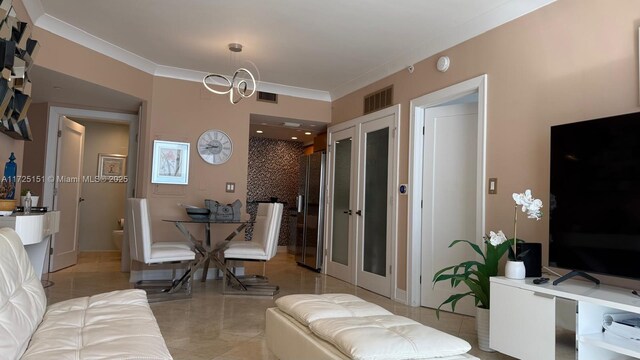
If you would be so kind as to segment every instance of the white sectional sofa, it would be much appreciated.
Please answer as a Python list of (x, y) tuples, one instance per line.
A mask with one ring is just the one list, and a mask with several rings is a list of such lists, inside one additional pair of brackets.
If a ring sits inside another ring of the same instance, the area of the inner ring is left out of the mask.
[(46, 308), (46, 297), (43, 288), (30, 263), (19, 236), (12, 229), (4, 228), (0, 230), (0, 359), (52, 360), (109, 359), (143, 359), (148, 360), (163, 359), (172, 359), (161, 334), (154, 316), (148, 304), (145, 292), (141, 290), (122, 290), (59, 302)]
[(472, 348), (466, 341), (432, 328), (423, 325), (405, 317), (395, 315), (381, 307), (349, 294), (301, 294), (285, 296), (276, 300), (277, 307), (268, 309), (266, 315), (266, 338), (269, 349), (281, 360), (313, 359), (401, 360), (410, 359), (459, 360), (478, 359), (466, 353)]

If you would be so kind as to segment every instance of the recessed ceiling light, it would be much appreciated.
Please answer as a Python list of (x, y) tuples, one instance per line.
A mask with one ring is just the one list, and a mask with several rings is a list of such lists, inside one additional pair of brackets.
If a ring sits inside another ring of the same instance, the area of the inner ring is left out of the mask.
[(59, 86), (53, 86), (53, 89), (56, 90), (60, 90), (63, 88)]
[(282, 125), (286, 127), (300, 127), (301, 125), (300, 123), (288, 122), (284, 122)]
[(305, 132), (305, 135), (310, 135), (313, 133), (309, 132)]
[(261, 130), (257, 130), (256, 133), (261, 134), (264, 132)]
[(293, 140), (297, 140), (298, 138), (294, 136), (290, 138)]

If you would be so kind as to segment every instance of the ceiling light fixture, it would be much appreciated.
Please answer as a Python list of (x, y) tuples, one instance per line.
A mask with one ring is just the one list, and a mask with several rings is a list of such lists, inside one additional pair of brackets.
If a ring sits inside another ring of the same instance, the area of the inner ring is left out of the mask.
[(296, 127), (296, 128), (301, 126), (301, 124), (300, 123), (290, 122), (284, 122), (282, 125), (286, 127)]
[(261, 134), (264, 132), (261, 130), (257, 130), (256, 133)]
[(309, 132), (305, 132), (305, 135), (310, 135), (313, 133)]
[(290, 138), (293, 140), (297, 140), (298, 138), (294, 136)]
[[(236, 104), (243, 98), (249, 98), (256, 92), (256, 81), (254, 75), (247, 69), (243, 67), (239, 67), (235, 72), (231, 79), (224, 75), (212, 73), (206, 75), (202, 81), (206, 89), (213, 93), (222, 95), (229, 94), (229, 99), (232, 104)], [(238, 53), (242, 51), (242, 45), (238, 43), (228, 43), (228, 49), (233, 53)], [(211, 84), (220, 85), (228, 88), (224, 91), (216, 90), (208, 85), (208, 80)], [(234, 88), (239, 96), (240, 97), (234, 100)], [(251, 79), (240, 78), (241, 75), (247, 75)], [(250, 79), (251, 83), (247, 83)]]

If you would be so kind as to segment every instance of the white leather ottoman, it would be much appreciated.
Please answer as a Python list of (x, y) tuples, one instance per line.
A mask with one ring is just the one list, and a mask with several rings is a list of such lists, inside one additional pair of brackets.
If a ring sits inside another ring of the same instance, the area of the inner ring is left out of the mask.
[(466, 341), (432, 328), (425, 326), (407, 318), (395, 315), (380, 307), (348, 294), (325, 294), (323, 295), (289, 295), (276, 300), (277, 308), (268, 309), (266, 315), (266, 335), (268, 348), (280, 359), (347, 359), (370, 360), (437, 359), (442, 360), (478, 359), (465, 353), (472, 348)]

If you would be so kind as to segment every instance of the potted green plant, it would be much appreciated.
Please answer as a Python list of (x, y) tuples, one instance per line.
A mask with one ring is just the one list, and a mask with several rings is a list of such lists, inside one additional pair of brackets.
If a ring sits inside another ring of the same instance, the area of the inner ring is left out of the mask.
[(502, 230), (496, 233), (491, 231), (489, 235), (484, 237), (484, 250), (477, 244), (467, 240), (454, 240), (449, 247), (459, 244), (467, 244), (479, 255), (477, 259), (466, 261), (459, 264), (447, 267), (437, 272), (433, 279), (434, 287), (437, 282), (448, 281), (454, 289), (464, 283), (468, 287), (468, 291), (452, 295), (436, 308), (436, 314), (439, 318), (439, 311), (445, 305), (450, 304), (451, 308), (455, 313), (455, 307), (458, 301), (466, 297), (473, 297), (477, 311), (476, 318), (479, 348), (484, 351), (490, 351), (489, 340), (490, 276), (497, 276), (500, 260), (510, 248), (511, 242), (507, 240)]
[(495, 232), (491, 231), (488, 236), (484, 236), (484, 250), (477, 244), (467, 240), (455, 240), (448, 246), (451, 247), (460, 243), (467, 244), (480, 256), (476, 259), (465, 261), (459, 264), (447, 267), (437, 272), (433, 278), (433, 284), (443, 281), (449, 281), (453, 289), (465, 283), (469, 291), (452, 295), (439, 305), (435, 312), (438, 317), (441, 307), (449, 303), (453, 312), (458, 301), (468, 296), (473, 297), (477, 311), (476, 320), (479, 348), (484, 351), (492, 351), (489, 346), (490, 277), (498, 275), (498, 268), (501, 258), (508, 252), (508, 261), (505, 269), (507, 276), (514, 278), (524, 278), (525, 274), (522, 258), (526, 255), (528, 250), (520, 253), (516, 253), (516, 244), (524, 241), (516, 238), (517, 230), (517, 209), (522, 206), (522, 211), (527, 213), (529, 218), (540, 220), (542, 204), (541, 200), (533, 198), (530, 189), (522, 193), (514, 193), (513, 198), (516, 204), (514, 218), (514, 237), (508, 240), (502, 231)]

